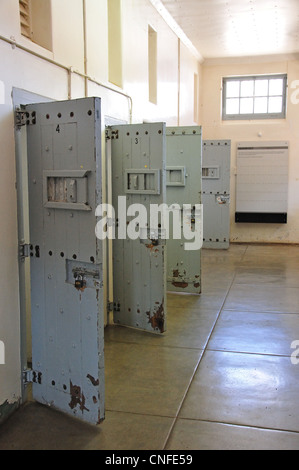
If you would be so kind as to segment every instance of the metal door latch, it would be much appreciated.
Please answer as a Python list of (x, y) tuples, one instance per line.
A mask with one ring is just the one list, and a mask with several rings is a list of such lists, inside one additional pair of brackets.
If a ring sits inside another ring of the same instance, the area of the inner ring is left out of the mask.
[(228, 195), (218, 195), (216, 198), (217, 203), (220, 204), (225, 204), (230, 203), (230, 196)]
[(77, 275), (77, 277), (75, 279), (75, 285), (76, 289), (81, 290), (86, 288), (86, 281), (83, 277), (82, 275)]

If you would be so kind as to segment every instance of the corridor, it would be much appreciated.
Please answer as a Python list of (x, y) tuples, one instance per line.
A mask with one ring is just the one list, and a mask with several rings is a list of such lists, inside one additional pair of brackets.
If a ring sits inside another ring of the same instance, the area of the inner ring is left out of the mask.
[(0, 427), (0, 450), (11, 449), (180, 450), (265, 449), (274, 450), (299, 449), (299, 361), (292, 343), (297, 340), (299, 350), (299, 247), (283, 245), (243, 245), (233, 244), (228, 251), (203, 250), (202, 263), (203, 292), (201, 296), (168, 294), (168, 331), (163, 337), (115, 326), (106, 327), (105, 338), (106, 380), (106, 420), (96, 428), (84, 424), (38, 404), (31, 402), (24, 406)]

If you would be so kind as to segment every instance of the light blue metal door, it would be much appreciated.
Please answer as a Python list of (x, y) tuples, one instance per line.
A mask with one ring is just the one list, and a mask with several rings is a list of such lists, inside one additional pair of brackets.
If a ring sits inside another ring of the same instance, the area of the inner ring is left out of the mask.
[[(176, 204), (180, 213), (180, 218), (183, 224), (183, 208), (186, 204), (192, 207), (190, 222), (192, 229), (195, 220), (195, 216), (199, 217), (201, 215), (193, 213), (195, 205), (201, 205), (201, 176), (202, 154), (202, 136), (201, 127), (197, 126), (191, 127), (171, 127), (167, 128), (167, 173), (166, 181), (167, 187), (167, 203), (169, 207)], [(177, 239), (170, 237), (167, 241), (167, 287), (168, 291), (201, 294), (201, 249), (186, 250), (185, 245), (186, 241), (183, 236), (183, 225), (182, 227), (182, 239)], [(170, 234), (174, 233), (171, 225)]]
[[(116, 212), (115, 227), (115, 239), (113, 245), (113, 306), (115, 323), (160, 334), (166, 332), (166, 266), (165, 245), (158, 227), (151, 226), (151, 206), (166, 203), (166, 188), (165, 175), (166, 156), (165, 123), (160, 123), (147, 124), (122, 125), (109, 127), (107, 134), (111, 147), (113, 206)], [(146, 220), (142, 220), (137, 212), (138, 208), (146, 212)]]
[(29, 253), (31, 260), (32, 356), (32, 378), (34, 399), (95, 425), (104, 419), (104, 369), (102, 251), (102, 242), (95, 237), (96, 206), (101, 203), (101, 107), (99, 98), (87, 98), (79, 100), (27, 105), (25, 118), (27, 126), (29, 208), (30, 240)]
[(231, 147), (231, 141), (227, 140), (203, 140), (203, 147), (202, 189), (203, 191), (202, 197), (203, 207), (203, 236), (204, 240), (203, 247), (217, 249), (228, 249), (230, 237), (230, 169)]

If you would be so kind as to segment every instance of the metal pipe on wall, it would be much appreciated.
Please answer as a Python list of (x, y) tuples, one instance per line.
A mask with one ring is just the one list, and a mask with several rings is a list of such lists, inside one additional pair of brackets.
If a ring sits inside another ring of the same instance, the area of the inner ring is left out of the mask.
[(84, 80), (85, 84), (85, 97), (88, 97), (88, 81), (87, 77), (88, 73), (87, 60), (87, 20), (86, 15), (87, 9), (86, 4), (86, 0), (82, 0), (83, 2), (83, 6), (82, 4), (83, 10), (83, 32), (84, 52), (84, 73), (86, 76)]
[(181, 82), (181, 41), (179, 37), (178, 40), (178, 96), (177, 115), (178, 113), (177, 120), (177, 126), (180, 126), (180, 106)]
[(132, 97), (121, 91), (113, 88), (100, 82), (84, 73), (75, 70), (71, 67), (66, 66), (50, 58), (44, 56), (18, 43), (17, 43), (15, 39), (10, 39), (0, 35), (0, 40), (9, 44), (14, 48), (17, 48), (36, 57), (54, 65), (66, 71), (67, 72), (68, 88), (68, 99), (72, 98), (71, 80), (72, 74), (76, 74), (87, 81), (91, 82), (101, 87), (118, 94), (126, 98), (129, 102), (129, 123), (132, 123), (133, 101)]

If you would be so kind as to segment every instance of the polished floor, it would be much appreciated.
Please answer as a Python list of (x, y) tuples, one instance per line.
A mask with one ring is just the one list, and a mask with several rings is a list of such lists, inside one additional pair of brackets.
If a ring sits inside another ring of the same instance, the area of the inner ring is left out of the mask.
[(299, 362), (299, 349), (297, 354), (293, 342), (299, 339), (299, 246), (264, 246), (235, 244), (227, 251), (204, 250), (202, 263), (203, 291), (201, 296), (170, 294), (168, 298), (168, 332), (162, 337), (119, 327), (108, 327), (105, 334), (106, 380), (106, 419), (98, 428), (91, 427), (36, 403), (28, 403), (0, 427), (0, 449), (91, 449), (114, 450), (205, 450), (240, 449), (299, 450)]

